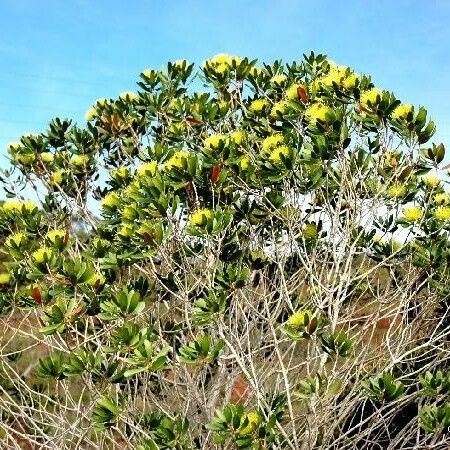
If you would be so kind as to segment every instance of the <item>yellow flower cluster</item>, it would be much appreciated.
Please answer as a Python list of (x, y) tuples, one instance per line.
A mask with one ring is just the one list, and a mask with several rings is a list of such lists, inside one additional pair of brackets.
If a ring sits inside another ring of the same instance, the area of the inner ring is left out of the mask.
[(139, 177), (142, 177), (150, 175), (152, 176), (155, 175), (158, 166), (156, 161), (152, 161), (145, 163), (138, 167), (136, 171), (136, 175)]
[(307, 108), (305, 112), (305, 116), (310, 122), (314, 122), (318, 120), (323, 122), (328, 123), (333, 121), (335, 117), (334, 111), (328, 106), (321, 102), (316, 102), (311, 105)]
[(377, 88), (373, 88), (369, 90), (364, 92), (361, 96), (361, 103), (364, 107), (369, 108), (374, 105), (375, 105), (379, 102), (383, 95), (383, 91)]
[(99, 273), (96, 273), (90, 277), (87, 281), (87, 282), (90, 286), (94, 286), (94, 287), (103, 285), (104, 284), (106, 280), (103, 274)]
[(391, 198), (400, 198), (406, 195), (406, 186), (402, 184), (394, 184), (387, 189), (387, 195)]
[(196, 211), (190, 216), (189, 221), (191, 225), (200, 226), (201, 226), (205, 225), (207, 221), (214, 217), (214, 211), (210, 209), (204, 208), (205, 209), (200, 209)]
[(291, 150), (287, 145), (282, 145), (278, 147), (277, 147), (271, 152), (269, 156), (269, 160), (274, 163), (278, 163), (282, 162), (282, 157), (286, 158), (290, 156)]
[(287, 80), (287, 76), (284, 74), (276, 74), (278, 75), (274, 75), (270, 80), (271, 83), (277, 86), (280, 86), (284, 84)]
[(44, 152), (40, 154), (40, 158), (42, 162), (46, 164), (50, 164), (53, 163), (54, 159), (54, 155), (52, 153), (48, 152)]
[(415, 222), (421, 219), (421, 218), (423, 214), (422, 208), (418, 206), (412, 206), (408, 207), (403, 208), (403, 219), (409, 222)]
[(356, 73), (350, 73), (342, 82), (342, 84), (344, 88), (349, 90), (355, 88), (360, 78), (360, 76)]
[(280, 101), (275, 103), (272, 107), (270, 114), (271, 117), (276, 118), (281, 114), (282, 115), (286, 114), (289, 110), (290, 105), (288, 100), (282, 100)]
[(110, 174), (111, 178), (117, 181), (119, 181), (128, 178), (128, 177), (130, 174), (130, 169), (126, 167), (122, 166), (111, 171)]
[(129, 101), (133, 102), (138, 100), (139, 98), (138, 94), (134, 93), (136, 92), (128, 91), (126, 91), (119, 94), (119, 99), (120, 99), (124, 101)]
[(164, 165), (164, 169), (171, 170), (172, 168), (183, 169), (187, 159), (190, 155), (188, 151), (182, 150), (176, 152), (173, 156), (166, 161)]
[(271, 135), (264, 139), (262, 143), (262, 149), (264, 153), (269, 153), (277, 147), (283, 145), (285, 141), (283, 136), (280, 132), (275, 134)]
[(206, 67), (206, 63), (215, 73), (224, 74), (230, 71), (234, 62), (238, 66), (242, 60), (240, 57), (230, 55), (222, 53), (223, 54), (218, 54), (213, 57), (205, 62)]
[(52, 184), (57, 185), (61, 185), (66, 179), (68, 175), (68, 172), (65, 170), (61, 169), (54, 172), (50, 180)]
[[(260, 414), (256, 411), (250, 411), (243, 418), (240, 426), (237, 430), (237, 434), (240, 436), (247, 436), (252, 434), (256, 432), (262, 420)], [(244, 427), (244, 422), (246, 424)]]
[(438, 175), (433, 173), (429, 173), (427, 174), (422, 176), (421, 178), (427, 187), (432, 188), (436, 187), (440, 182), (440, 179)]
[(270, 103), (267, 99), (261, 98), (253, 101), (249, 106), (249, 110), (254, 113), (256, 114), (260, 114), (265, 112), (270, 107)]
[(90, 121), (94, 120), (97, 116), (97, 111), (95, 107), (90, 107), (85, 113), (85, 119), (86, 121)]
[(397, 107), (396, 107), (392, 113), (392, 118), (396, 119), (405, 120), (406, 120), (409, 114), (414, 112), (414, 106), (411, 104), (401, 104)]
[(245, 131), (243, 130), (236, 130), (230, 134), (230, 139), (233, 143), (237, 145), (241, 145), (246, 139), (247, 135)]
[(5, 246), (10, 248), (19, 247), (24, 244), (27, 240), (27, 236), (25, 233), (21, 232), (17, 232), (9, 236), (5, 241)]
[(20, 154), (19, 154), (14, 157), (14, 161), (15, 161), (23, 165), (24, 166), (28, 166), (32, 164), (35, 160), (36, 158), (34, 154), (32, 153), (22, 153)]
[(204, 145), (206, 149), (215, 149), (219, 148), (220, 145), (226, 143), (228, 137), (224, 134), (213, 134), (206, 138), (204, 142)]
[(137, 218), (139, 214), (135, 206), (133, 205), (128, 205), (123, 209), (122, 214), (122, 218), (128, 220), (133, 220)]
[(64, 240), (66, 235), (66, 231), (61, 229), (55, 229), (57, 230), (52, 230), (47, 233), (46, 236), (46, 240), (52, 244), (54, 244), (58, 241), (56, 240)]
[(295, 84), (293, 85), (292, 85), (287, 89), (285, 93), (285, 97), (289, 100), (297, 100), (298, 98), (298, 88), (302, 87), (302, 88), (306, 89), (305, 88), (303, 85), (299, 84)]
[(0, 273), (0, 285), (8, 285), (10, 283), (11, 277), (9, 273)]
[(309, 310), (305, 310), (303, 311), (299, 311), (295, 312), (292, 316), (290, 316), (286, 323), (289, 326), (294, 328), (298, 328), (305, 325), (306, 323), (306, 316), (308, 316), (309, 320), (312, 316), (312, 312)]
[(250, 164), (250, 160), (249, 156), (246, 155), (241, 158), (239, 162), (240, 168), (245, 171), (246, 170), (248, 169)]
[(316, 224), (314, 223), (309, 223), (305, 225), (302, 231), (302, 234), (305, 239), (313, 239), (317, 237), (318, 233), (318, 229)]
[(48, 247), (43, 247), (33, 252), (32, 256), (32, 260), (36, 263), (41, 263), (39, 264), (47, 263), (54, 255), (54, 250)]
[(438, 220), (449, 220), (450, 218), (450, 207), (446, 206), (440, 206), (435, 210), (434, 215)]
[(18, 152), (22, 147), (21, 143), (19, 142), (12, 142), (7, 145), (7, 148), (10, 154), (14, 154)]
[(450, 203), (450, 198), (448, 194), (446, 193), (437, 193), (434, 198), (434, 202), (438, 205), (445, 205), (449, 203)]
[(134, 229), (132, 225), (128, 224), (123, 224), (120, 228), (118, 232), (119, 236), (123, 237), (124, 238), (128, 238), (132, 236), (134, 232)]
[(71, 165), (75, 166), (76, 167), (82, 167), (87, 165), (90, 159), (88, 155), (74, 155), (71, 159), (70, 161)]
[(8, 200), (10, 201), (5, 201), (2, 206), (2, 209), (7, 212), (26, 212), (28, 213), (34, 211), (37, 207), (37, 205), (32, 201), (26, 201)]
[(333, 62), (330, 66), (329, 72), (318, 80), (319, 83), (326, 87), (332, 87), (334, 83), (340, 85), (346, 76), (347, 67), (343, 66), (336, 66)]
[(101, 202), (102, 206), (107, 207), (111, 209), (113, 209), (117, 208), (120, 204), (120, 199), (116, 192), (109, 192), (102, 200)]

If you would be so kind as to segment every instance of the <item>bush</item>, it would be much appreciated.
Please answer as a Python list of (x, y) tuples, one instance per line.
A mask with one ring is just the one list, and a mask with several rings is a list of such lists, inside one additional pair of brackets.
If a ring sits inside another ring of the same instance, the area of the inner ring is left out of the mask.
[[(443, 144), (427, 144), (436, 129), (424, 108), (401, 103), (392, 93), (376, 88), (370, 78), (312, 53), (299, 62), (257, 65), (257, 61), (225, 55), (214, 56), (197, 71), (186, 60), (168, 64), (162, 71), (148, 69), (141, 73), (137, 92), (124, 92), (116, 99), (99, 99), (87, 113), (84, 128), (67, 119), (53, 119), (45, 133), (25, 136), (8, 147), (12, 167), (3, 172), (2, 183), (8, 198), (0, 208), (1, 249), (5, 259), (0, 277), (0, 318), (4, 332), (1, 343), (0, 406), (4, 447), (182, 449), (205, 448), (273, 449), (418, 448), (446, 443), (448, 376), (448, 332), (450, 198), (437, 174), (445, 153)], [(35, 202), (23, 198), (20, 192), (34, 193)]]

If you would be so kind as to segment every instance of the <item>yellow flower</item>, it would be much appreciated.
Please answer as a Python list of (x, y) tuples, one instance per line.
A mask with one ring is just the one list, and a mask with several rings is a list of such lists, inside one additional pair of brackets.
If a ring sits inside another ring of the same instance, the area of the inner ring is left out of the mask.
[(54, 155), (52, 153), (48, 152), (44, 152), (40, 154), (40, 157), (43, 163), (49, 164), (53, 163), (54, 159)]
[(105, 106), (108, 102), (109, 101), (105, 98), (100, 98), (95, 101), (95, 106), (97, 107), (101, 107)]
[(236, 130), (230, 134), (230, 139), (234, 144), (239, 145), (240, 145), (245, 141), (246, 137), (246, 132), (242, 130)]
[[(377, 88), (373, 88), (361, 94), (361, 104), (366, 107), (369, 107), (375, 105), (379, 102), (383, 95), (383, 91)], [(369, 104), (370, 101), (370, 106)]]
[(207, 61), (211, 66), (226, 65), (231, 67), (234, 61), (238, 66), (242, 60), (243, 59), (237, 56), (233, 56), (226, 54), (222, 53), (216, 55)]
[(249, 110), (254, 113), (258, 114), (263, 113), (269, 108), (270, 104), (270, 103), (267, 99), (261, 98), (262, 99), (257, 99), (251, 102), (249, 106)]
[(422, 176), (421, 178), (427, 187), (432, 188), (436, 187), (440, 182), (440, 179), (437, 174), (429, 173), (427, 174)]
[(135, 206), (131, 205), (128, 205), (123, 209), (122, 216), (125, 219), (129, 220), (133, 220), (138, 217), (138, 212)]
[(408, 207), (403, 208), (403, 217), (406, 221), (411, 222), (415, 222), (421, 219), (423, 212), (422, 213), (422, 208), (418, 206), (412, 206)]
[(100, 286), (104, 284), (106, 280), (103, 274), (99, 273), (96, 273), (90, 277), (87, 281), (88, 284), (95, 287)]
[(189, 63), (188, 61), (184, 59), (179, 59), (181, 60), (177, 60), (172, 64), (176, 67), (181, 68), (186, 66), (190, 64)]
[(276, 102), (272, 107), (270, 114), (270, 116), (276, 118), (281, 114), (281, 115), (286, 114), (289, 110), (289, 101), (285, 100), (281, 100), (283, 101)]
[(0, 285), (7, 285), (11, 282), (10, 281), (11, 278), (9, 273), (0, 273)]
[(211, 65), (215, 65), (226, 64), (231, 66), (231, 65), (233, 61), (233, 57), (227, 54), (222, 53), (214, 56), (210, 59), (207, 62)]
[(85, 119), (86, 121), (90, 121), (94, 120), (97, 116), (97, 111), (95, 107), (92, 107), (88, 109), (85, 114)]
[(35, 160), (35, 155), (32, 153), (24, 153), (22, 154), (18, 154), (15, 158), (15, 160), (25, 166), (31, 165)]
[(306, 325), (306, 317), (307, 315), (310, 320), (312, 316), (312, 312), (309, 310), (305, 310), (303, 311), (299, 311), (295, 312), (292, 316), (290, 316), (286, 323), (289, 326), (294, 328), (298, 328), (303, 326)]
[(66, 231), (61, 229), (55, 229), (57, 230), (52, 230), (47, 233), (46, 235), (46, 239), (49, 243), (53, 244), (57, 244), (57, 243), (62, 241), (64, 244), (64, 242), (66, 235)]
[(64, 181), (65, 180), (67, 175), (67, 171), (61, 169), (54, 172), (51, 178), (51, 183), (55, 185), (61, 185)]
[(47, 263), (54, 256), (54, 252), (53, 249), (47, 247), (43, 247), (33, 252), (32, 256), (32, 260), (36, 263), (41, 263), (39, 264)]
[(400, 105), (396, 107), (392, 113), (392, 118), (397, 119), (401, 119), (406, 120), (409, 114), (414, 112), (414, 106), (411, 104), (400, 104)]
[(314, 223), (309, 223), (305, 225), (302, 231), (302, 234), (305, 239), (313, 239), (317, 237), (318, 233), (318, 229), (316, 224)]
[(138, 100), (139, 98), (138, 94), (137, 94), (134, 92), (128, 91), (126, 91), (119, 94), (119, 98), (124, 101), (129, 101), (133, 102)]
[(219, 64), (214, 67), (214, 71), (217, 73), (222, 74), (222, 75), (226, 73), (230, 70), (230, 66), (227, 64)]
[(20, 150), (22, 146), (20, 142), (12, 142), (7, 145), (7, 148), (10, 154), (14, 155), (16, 153)]
[(147, 68), (149, 69), (145, 69), (142, 73), (145, 77), (150, 78), (155, 75), (156, 75), (157, 71), (153, 70), (155, 69)]
[(334, 83), (340, 85), (345, 76), (348, 67), (342, 66), (336, 66), (333, 64), (330, 68), (329, 72), (318, 80), (320, 84), (326, 87), (332, 87)]
[(118, 232), (118, 234), (122, 237), (127, 238), (132, 236), (134, 232), (134, 230), (132, 226), (128, 224), (123, 224), (120, 228)]
[(23, 203), (19, 201), (13, 200), (8, 200), (10, 201), (5, 201), (2, 206), (3, 210), (8, 212), (21, 211)]
[[(242, 419), (241, 425), (237, 430), (237, 434), (240, 436), (247, 436), (252, 434), (256, 432), (258, 428), (261, 423), (261, 418), (260, 414), (256, 411), (251, 411), (246, 414), (245, 419)], [(244, 421), (246, 419), (246, 424), (244, 427)]]
[(245, 171), (246, 170), (248, 169), (250, 164), (250, 160), (249, 156), (244, 156), (240, 159), (239, 164), (241, 169)]
[(19, 247), (25, 243), (28, 239), (26, 234), (22, 232), (18, 232), (9, 236), (5, 241), (5, 246), (10, 248)]
[(152, 161), (145, 163), (136, 169), (136, 174), (138, 177), (142, 177), (150, 175), (155, 175), (157, 168), (157, 162), (156, 161)]
[(317, 120), (324, 122), (332, 122), (334, 119), (334, 111), (328, 106), (321, 102), (316, 102), (318, 103), (314, 103), (306, 109), (305, 114), (306, 118), (311, 122), (315, 122)]
[(450, 203), (450, 198), (448, 194), (446, 193), (438, 193), (440, 194), (436, 194), (434, 198), (434, 202), (439, 205), (444, 205)]
[(282, 146), (277, 147), (271, 152), (269, 156), (269, 160), (275, 163), (279, 163), (283, 161), (281, 157), (287, 158), (290, 154), (291, 152), (290, 148), (286, 145), (282, 145)]
[(280, 86), (284, 84), (287, 80), (287, 76), (284, 74), (276, 74), (278, 75), (274, 75), (270, 80), (271, 83), (277, 86)]
[(82, 167), (86, 165), (89, 161), (89, 156), (87, 155), (75, 155), (71, 158), (70, 162), (73, 166), (78, 167)]
[(214, 134), (205, 139), (204, 144), (205, 148), (208, 149), (217, 149), (220, 145), (221, 143), (225, 143), (227, 140), (227, 136), (223, 134)]
[(29, 213), (30, 212), (34, 211), (37, 207), (37, 205), (32, 201), (23, 201), (12, 200), (8, 201), (5, 201), (2, 207), (4, 211), (11, 212), (22, 212), (24, 211)]
[(440, 206), (435, 210), (434, 215), (438, 220), (449, 220), (450, 218), (450, 207), (446, 206)]
[(142, 177), (138, 177), (126, 187), (124, 193), (125, 193), (124, 197), (131, 197), (139, 194), (139, 191), (142, 184), (141, 183)]
[(346, 89), (354, 89), (356, 86), (357, 82), (358, 82), (360, 77), (359, 76), (357, 73), (352, 73), (346, 77), (342, 82), (343, 87)]
[(200, 209), (194, 212), (190, 217), (189, 221), (191, 225), (200, 226), (205, 225), (209, 219), (213, 218), (214, 217), (214, 213), (212, 210), (204, 208), (205, 209)]
[(113, 209), (117, 208), (120, 204), (120, 199), (118, 195), (114, 192), (109, 192), (102, 200), (101, 202), (102, 206), (105, 206), (109, 208)]
[(173, 168), (182, 169), (183, 169), (187, 158), (190, 156), (189, 152), (182, 150), (180, 150), (175, 153), (170, 159), (165, 162), (164, 167), (165, 169), (170, 170)]
[(119, 181), (128, 178), (129, 174), (130, 176), (130, 171), (128, 167), (121, 166), (111, 171), (110, 174), (111, 178), (117, 181)]
[(299, 84), (296, 84), (292, 85), (286, 90), (285, 95), (288, 100), (298, 100), (298, 88), (305, 88), (303, 85)]
[(264, 139), (262, 143), (262, 149), (264, 153), (269, 153), (275, 148), (284, 144), (284, 138), (282, 134), (280, 133), (276, 133)]
[(394, 184), (387, 189), (387, 195), (392, 198), (399, 198), (405, 196), (406, 192), (406, 189), (405, 185), (399, 184)]

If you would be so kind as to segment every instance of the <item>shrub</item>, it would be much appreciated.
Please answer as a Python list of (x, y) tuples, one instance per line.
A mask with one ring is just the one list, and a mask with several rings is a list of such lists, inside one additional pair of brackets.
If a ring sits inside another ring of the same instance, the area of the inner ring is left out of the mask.
[[(258, 65), (256, 60), (218, 54), (197, 71), (187, 60), (170, 63), (161, 71), (149, 69), (141, 73), (137, 92), (124, 92), (116, 99), (99, 99), (87, 113), (85, 127), (57, 117), (42, 134), (26, 135), (8, 147), (11, 165), (1, 178), (7, 198), (0, 208), (1, 249), (5, 258), (0, 275), (1, 346), (0, 397), (3, 442), (7, 448), (25, 442), (35, 448), (137, 448), (141, 449), (244, 448), (423, 448), (445, 442), (444, 429), (449, 420), (443, 394), (448, 391), (446, 342), (450, 324), (448, 319), (450, 207), (444, 183), (437, 174), (445, 155), (444, 145), (427, 144), (436, 129), (424, 108), (401, 103), (393, 93), (375, 87), (370, 78), (313, 53), (297, 62)], [(36, 203), (23, 198), (21, 192), (34, 192)]]

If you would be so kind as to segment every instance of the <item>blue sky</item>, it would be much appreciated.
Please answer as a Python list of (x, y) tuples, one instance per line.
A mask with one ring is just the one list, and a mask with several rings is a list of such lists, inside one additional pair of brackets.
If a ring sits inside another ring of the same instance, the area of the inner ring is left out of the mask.
[(56, 116), (72, 117), (83, 123), (84, 112), (97, 97), (116, 97), (121, 91), (133, 89), (139, 72), (148, 67), (158, 68), (167, 61), (185, 58), (198, 63), (217, 53), (224, 52), (257, 58), (268, 61), (278, 58), (287, 61), (301, 58), (302, 53), (312, 50), (328, 54), (332, 60), (371, 75), (378, 86), (393, 91), (404, 101), (425, 106), (437, 123), (438, 133), (434, 140), (450, 144), (450, 0), (349, 0), (345, 1), (317, 0), (215, 0), (131, 0), (127, 2), (116, 0), (0, 0), (0, 167), (6, 167), (5, 147), (8, 142), (17, 140), (22, 133), (43, 131), (49, 119)]

